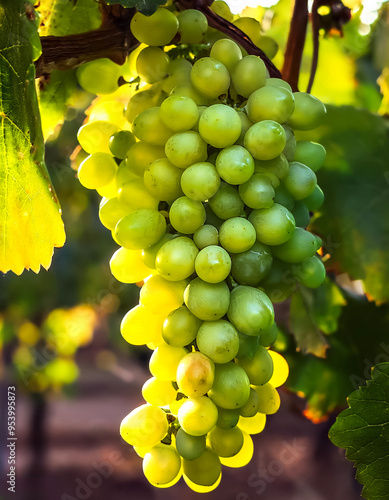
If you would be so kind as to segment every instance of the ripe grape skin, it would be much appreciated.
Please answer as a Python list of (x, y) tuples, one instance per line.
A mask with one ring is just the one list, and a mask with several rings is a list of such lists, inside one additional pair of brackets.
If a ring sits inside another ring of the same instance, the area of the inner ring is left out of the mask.
[(251, 384), (257, 385), (261, 385), (267, 383), (270, 379), (273, 373), (273, 362), (271, 357), (266, 348), (261, 345), (258, 345), (257, 349), (250, 358), (239, 358), (236, 363), (243, 368), (247, 374), (249, 378)]
[(313, 256), (316, 251), (316, 240), (314, 235), (302, 228), (297, 227), (289, 240), (281, 245), (273, 247), (273, 253), (275, 257), (289, 263), (299, 263)]
[[(102, 58), (84, 64), (77, 69), (77, 78), (80, 85), (86, 91), (96, 94), (109, 94), (117, 90), (119, 86), (118, 81), (122, 71), (121, 67), (110, 60), (106, 58)], [(104, 74), (104, 78), (100, 77)]]
[(317, 184), (317, 179), (315, 173), (307, 166), (297, 162), (292, 162), (289, 167), (289, 171), (288, 175), (284, 178), (284, 184), (286, 188), (292, 195), (296, 200), (301, 200), (307, 197), (312, 193), (315, 188)]
[(249, 55), (244, 57), (236, 63), (231, 73), (232, 82), (237, 92), (244, 97), (247, 98), (257, 89), (263, 87), (266, 83), (266, 68), (264, 62), (258, 57), (253, 55)]
[(187, 433), (181, 428), (177, 431), (176, 440), (176, 445), (178, 453), (184, 458), (188, 460), (192, 460), (197, 458), (205, 451), (206, 447), (206, 435), (198, 436), (193, 436)]
[(253, 210), (249, 216), (249, 220), (253, 225), (256, 230), (257, 236), (257, 240), (268, 245), (279, 245), (287, 241), (293, 234), (295, 227), (295, 221), (293, 215), (284, 206), (274, 203), (270, 208), (266, 209)]
[(170, 59), (168, 55), (159, 47), (147, 47), (139, 53), (136, 63), (136, 69), (141, 79), (150, 84), (161, 81), (166, 75)]
[[(158, 407), (157, 407), (146, 404), (135, 409), (123, 419), (120, 429), (120, 434), (125, 441), (134, 446), (153, 446), (162, 440), (166, 434), (168, 429), (168, 424), (165, 412)], [(150, 421), (154, 425), (149, 425)]]
[(245, 371), (239, 366), (232, 362), (221, 364), (215, 364), (215, 376), (214, 383), (208, 394), (210, 399), (218, 406), (225, 409), (237, 409), (244, 405), (248, 400), (250, 393), (250, 384), (249, 379)]
[(158, 7), (155, 13), (150, 16), (146, 16), (139, 12), (135, 13), (131, 20), (131, 31), (136, 38), (141, 42), (151, 46), (157, 46), (168, 45), (177, 33), (178, 29), (179, 23), (175, 15), (168, 10), (161, 7)]
[(220, 244), (226, 250), (231, 253), (238, 253), (246, 251), (252, 247), (256, 240), (256, 231), (253, 225), (246, 219), (239, 217), (235, 217), (227, 220), (220, 226), (219, 235)]
[(326, 151), (324, 147), (320, 144), (310, 141), (297, 141), (296, 148), (293, 160), (306, 165), (312, 170), (316, 172), (322, 167), (325, 161), (326, 157)]
[(235, 280), (242, 285), (258, 286), (263, 278), (265, 277), (270, 270), (273, 261), (271, 252), (269, 247), (259, 242), (255, 242), (251, 248), (245, 252), (231, 255), (232, 266), (231, 269), (231, 274)]
[(239, 195), (236, 189), (232, 186), (226, 183), (222, 182), (217, 192), (209, 201), (209, 205), (216, 216), (222, 219), (227, 219), (240, 216), (243, 214), (244, 204)]
[(200, 351), (205, 354), (216, 363), (220, 364), (229, 362), (233, 360), (237, 354), (239, 349), (239, 339), (238, 332), (230, 322), (223, 320), (204, 322), (200, 327), (197, 333), (197, 344)]
[(220, 186), (220, 178), (215, 166), (208, 162), (200, 162), (192, 165), (183, 172), (181, 180), (181, 187), (186, 196), (197, 201), (205, 201), (214, 195), (218, 190)]
[(195, 340), (199, 328), (202, 322), (188, 310), (187, 306), (181, 306), (169, 314), (163, 324), (162, 331), (162, 337), (167, 344), (178, 347), (183, 347), (189, 344)]
[(255, 167), (254, 160), (250, 153), (244, 148), (238, 145), (234, 145), (224, 149), (220, 152), (216, 159), (216, 168), (221, 178), (228, 183), (233, 185), (242, 184), (248, 181), (253, 175)]
[(295, 109), (290, 117), (288, 122), (291, 127), (297, 130), (310, 130), (319, 126), (323, 121), (327, 112), (323, 103), (318, 99), (308, 93), (300, 92), (294, 92), (295, 102)]
[(182, 358), (178, 364), (176, 377), (175, 379), (181, 392), (187, 396), (194, 398), (202, 396), (207, 393), (213, 384), (215, 366), (212, 360), (207, 356), (200, 352), (191, 352)]
[(226, 67), (219, 61), (210, 57), (203, 57), (195, 62), (191, 71), (191, 82), (197, 91), (209, 99), (215, 99), (220, 96), (227, 93), (230, 83), (230, 76)]
[(156, 257), (156, 268), (158, 271), (166, 280), (177, 281), (188, 278), (195, 271), (195, 259), (199, 251), (195, 244), (190, 238), (181, 236), (165, 243), (159, 250)]
[(291, 115), (294, 109), (294, 98), (292, 93), (287, 89), (279, 87), (264, 86), (251, 94), (246, 105), (247, 114), (251, 121), (255, 123), (264, 120), (272, 120), (281, 124), (286, 122)]
[(242, 432), (238, 427), (234, 427), (230, 429), (221, 429), (216, 426), (209, 434), (209, 438), (211, 446), (214, 452), (221, 457), (230, 457), (235, 455), (239, 452), (242, 447), (243, 443), (243, 436)]
[(210, 56), (215, 59), (219, 61), (230, 71), (231, 71), (237, 62), (242, 59), (242, 53), (240, 47), (236, 43), (229, 39), (221, 39), (216, 41), (213, 45), (211, 49)]
[(209, 144), (217, 148), (224, 148), (233, 145), (238, 139), (240, 135), (242, 126), (240, 118), (237, 112), (228, 106), (223, 104), (215, 104), (208, 107), (201, 115), (199, 123), (199, 131), (202, 138)]
[(176, 166), (180, 168), (185, 169), (197, 162), (204, 162), (207, 158), (207, 144), (196, 131), (189, 131), (187, 132), (183, 132), (172, 135), (166, 142), (165, 149), (165, 153), (169, 160)]
[(210, 245), (200, 251), (196, 258), (195, 265), (195, 269), (198, 276), (204, 281), (211, 283), (218, 283), (225, 280), (229, 275), (231, 268), (231, 259), (226, 250), (217, 245)]
[(162, 158), (153, 162), (144, 173), (144, 182), (145, 186), (152, 196), (159, 200), (171, 203), (177, 198), (183, 195), (181, 187), (181, 182), (182, 170), (175, 166), (166, 158)]
[(215, 425), (218, 417), (218, 413), (217, 408), (210, 398), (203, 396), (193, 398), (187, 398), (178, 411), (178, 419), (181, 426), (185, 432), (193, 436), (201, 436), (208, 433)]
[(262, 160), (270, 160), (280, 155), (284, 150), (286, 143), (286, 133), (282, 126), (273, 120), (263, 120), (252, 125), (246, 133), (244, 140), (244, 146), (252, 155), (255, 159)]
[(174, 201), (170, 208), (169, 216), (171, 225), (179, 232), (185, 234), (193, 234), (197, 229), (203, 225), (206, 219), (206, 213), (203, 205), (201, 202), (193, 200), (185, 196), (182, 196)]
[(141, 249), (154, 244), (166, 233), (166, 221), (165, 217), (155, 210), (149, 209), (139, 209), (123, 217), (117, 224), (115, 228), (115, 235), (120, 244), (124, 247), (130, 249)]
[(190, 130), (198, 121), (199, 113), (197, 104), (189, 97), (177, 95), (172, 95), (163, 101), (160, 107), (160, 116), (165, 125), (175, 132), (181, 132)]
[(183, 469), (186, 476), (197, 485), (208, 486), (212, 486), (217, 481), (221, 474), (221, 466), (219, 458), (211, 449), (207, 448), (199, 458), (192, 460), (187, 460), (183, 459)]
[(184, 293), (184, 300), (186, 305), (191, 312), (201, 320), (210, 321), (219, 319), (225, 315), (228, 309), (230, 301), (230, 292), (228, 286), (224, 281), (219, 283), (212, 284), (204, 281), (199, 278), (194, 278), (187, 287)]
[(145, 456), (143, 462), (143, 471), (149, 482), (156, 485), (167, 484), (174, 480), (174, 479), (179, 473), (181, 466), (181, 460), (174, 446), (161, 443), (152, 448)]
[(177, 17), (179, 24), (178, 32), (180, 35), (180, 44), (196, 44), (201, 43), (208, 28), (208, 24), (206, 16), (201, 12), (197, 10), (193, 9), (187, 9), (187, 10), (180, 12)]

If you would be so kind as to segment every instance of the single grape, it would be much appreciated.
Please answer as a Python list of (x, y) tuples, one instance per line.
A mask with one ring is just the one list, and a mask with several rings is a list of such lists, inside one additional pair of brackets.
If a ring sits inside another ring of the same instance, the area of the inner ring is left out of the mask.
[(193, 9), (188, 9), (179, 13), (177, 17), (179, 24), (178, 32), (180, 36), (180, 40), (179, 40), (181, 44), (196, 44), (201, 43), (208, 28), (208, 24), (207, 19), (203, 13), (197, 10)]
[(240, 409), (230, 409), (218, 408), (218, 415), (217, 426), (222, 429), (230, 429), (236, 426), (239, 420), (240, 413)]
[(129, 249), (141, 249), (154, 244), (166, 233), (166, 220), (160, 212), (150, 209), (139, 209), (123, 217), (117, 224), (115, 228), (115, 235), (120, 245)]
[(262, 413), (257, 413), (252, 417), (246, 417), (240, 416), (238, 426), (244, 433), (244, 431), (252, 435), (258, 434), (264, 430), (266, 422), (266, 415)]
[(163, 343), (163, 339), (161, 334), (162, 326), (164, 319), (164, 315), (153, 314), (141, 305), (139, 305), (132, 308), (123, 318), (120, 329), (124, 340), (133, 345), (143, 345), (151, 343), (158, 345)]
[(167, 344), (178, 347), (183, 347), (193, 342), (196, 336), (202, 321), (192, 314), (186, 306), (182, 306), (170, 313), (167, 317), (163, 324), (162, 331), (162, 337)]
[(240, 17), (233, 22), (233, 24), (245, 33), (252, 41), (256, 45), (259, 40), (261, 35), (260, 30), (261, 30), (260, 23), (256, 19), (249, 17)]
[(198, 162), (204, 162), (207, 158), (207, 144), (196, 131), (188, 131), (175, 134), (168, 139), (166, 143), (165, 150), (166, 155), (173, 164), (178, 167), (184, 169)]
[(182, 347), (171, 346), (163, 343), (155, 349), (150, 359), (149, 364), (150, 371), (153, 376), (163, 381), (174, 381), (176, 378), (176, 374), (179, 363), (183, 357), (187, 354), (188, 351)]
[(216, 363), (226, 363), (234, 359), (238, 352), (239, 348), (239, 336), (237, 331), (230, 322), (223, 320), (219, 320), (217, 321), (205, 321), (200, 327), (197, 334), (197, 345), (200, 351)]
[(212, 360), (207, 356), (200, 352), (191, 352), (182, 358), (177, 368), (176, 380), (180, 391), (187, 396), (193, 398), (200, 397), (207, 393), (213, 384), (215, 366)]
[(196, 258), (195, 265), (195, 269), (198, 276), (204, 281), (211, 283), (218, 283), (224, 280), (228, 277), (231, 267), (231, 259), (228, 253), (222, 248), (216, 245), (212, 245), (206, 247), (200, 251)]
[(175, 281), (174, 282), (166, 280), (161, 276), (157, 274), (147, 279), (141, 289), (139, 299), (140, 304), (144, 305), (149, 311), (158, 314), (164, 313), (165, 316), (182, 305), (183, 303), (183, 294), (187, 284), (187, 280)]
[(181, 187), (181, 180), (182, 170), (175, 166), (166, 158), (161, 158), (153, 162), (144, 173), (144, 184), (147, 189), (154, 198), (171, 203), (183, 194)]
[(210, 52), (210, 57), (220, 61), (230, 72), (237, 62), (242, 59), (242, 52), (239, 46), (233, 41), (224, 37), (223, 39), (217, 40), (213, 45)]
[(302, 262), (298, 265), (292, 267), (293, 274), (300, 283), (304, 286), (311, 288), (317, 288), (322, 285), (325, 279), (326, 275), (326, 271), (325, 267), (320, 258), (315, 255), (309, 258), (308, 258)]
[(189, 460), (193, 460), (199, 457), (205, 451), (206, 447), (206, 435), (198, 436), (193, 436), (187, 433), (181, 428), (177, 431), (176, 440), (176, 447), (178, 452), (184, 459)]
[(210, 57), (204, 57), (197, 60), (194, 64), (191, 71), (191, 81), (195, 89), (209, 99), (215, 99), (222, 95), (227, 94), (230, 83), (230, 76), (226, 67), (219, 61)]
[(106, 121), (102, 121), (98, 121), (88, 122), (87, 124), (82, 126), (78, 131), (77, 136), (78, 141), (82, 148), (89, 154), (98, 153), (105, 153), (111, 156), (112, 154), (109, 146), (110, 138), (114, 133), (118, 131), (118, 127), (112, 123)]
[(133, 132), (138, 139), (147, 143), (157, 146), (163, 146), (166, 142), (173, 134), (173, 133), (163, 122), (160, 117), (159, 107), (152, 107), (138, 114), (134, 120), (132, 128)]
[(271, 87), (275, 87), (279, 88), (280, 87), (288, 90), (291, 92), (292, 92), (292, 88), (291, 87), (286, 81), (279, 78), (267, 78), (266, 81), (266, 86)]
[(249, 379), (245, 371), (239, 366), (232, 362), (221, 364), (215, 364), (215, 374), (214, 383), (211, 390), (209, 392), (209, 398), (219, 407), (227, 409), (236, 409), (242, 407), (248, 400), (250, 393), (250, 384)]
[(109, 94), (114, 92), (119, 88), (118, 81), (122, 72), (122, 68), (107, 58), (102, 58), (94, 61), (88, 62), (82, 65), (77, 68), (77, 79), (81, 87), (88, 92), (95, 94)]
[(78, 172), (78, 179), (83, 186), (89, 189), (94, 189), (105, 186), (114, 179), (117, 168), (116, 163), (112, 156), (106, 153), (101, 153), (97, 152), (90, 155), (81, 163)]
[(237, 92), (244, 97), (247, 98), (256, 90), (266, 85), (266, 67), (263, 61), (257, 56), (253, 55), (249, 55), (244, 57), (236, 63), (232, 70), (231, 75), (233, 85)]
[(267, 383), (262, 385), (254, 387), (259, 397), (259, 412), (267, 415), (276, 413), (280, 406), (280, 399), (279, 395), (277, 391), (270, 383)]
[(215, 0), (211, 5), (211, 9), (217, 14), (227, 20), (231, 22), (232, 22), (233, 18), (233, 15), (227, 3), (222, 0)]
[(239, 195), (237, 189), (227, 183), (221, 182), (219, 189), (213, 197), (209, 199), (209, 205), (215, 215), (221, 219), (228, 219), (234, 217), (238, 217), (242, 215), (244, 208), (244, 204)]
[(266, 348), (261, 345), (258, 345), (257, 349), (250, 358), (239, 358), (236, 363), (243, 368), (247, 374), (249, 378), (251, 384), (257, 385), (261, 385), (269, 381), (273, 373), (273, 362), (271, 357)]
[(287, 189), (292, 195), (296, 200), (301, 200), (307, 197), (312, 193), (315, 188), (317, 184), (317, 179), (315, 173), (307, 166), (297, 162), (291, 162), (288, 175), (284, 178), (284, 184)]
[(267, 330), (260, 333), (259, 338), (259, 342), (261, 346), (267, 347), (271, 346), (277, 339), (278, 333), (278, 329), (277, 325), (274, 321), (272, 325), (268, 330)]
[(165, 243), (158, 252), (156, 258), (156, 268), (161, 275), (167, 280), (176, 281), (182, 280), (188, 278), (195, 270), (195, 260), (199, 250), (190, 238), (181, 236)]
[(181, 180), (181, 186), (182, 190), (188, 198), (198, 201), (204, 201), (216, 194), (220, 186), (220, 178), (215, 166), (208, 162), (203, 162), (199, 163), (196, 163), (184, 170)]
[(161, 237), (155, 244), (143, 249), (141, 255), (142, 260), (144, 264), (148, 267), (152, 269), (156, 269), (156, 257), (158, 252), (163, 245), (168, 241), (173, 239), (178, 236), (169, 233), (167, 233)]
[[(126, 155), (125, 164), (128, 169), (135, 174), (139, 176), (143, 176), (145, 172), (152, 163), (157, 160), (165, 157), (165, 152), (164, 147), (158, 146), (153, 146), (145, 142), (140, 141), (131, 146), (128, 150)], [(118, 184), (120, 184), (119, 174), (118, 177)]]
[(171, 381), (163, 381), (153, 377), (146, 381), (143, 385), (142, 390), (142, 395), (147, 402), (155, 406), (166, 406), (176, 400), (177, 393), (172, 384)]
[(170, 208), (169, 217), (171, 225), (179, 232), (185, 234), (193, 234), (197, 229), (203, 225), (206, 219), (206, 213), (203, 205), (200, 201), (196, 201), (185, 196), (182, 196), (174, 201)]
[(221, 466), (219, 458), (211, 449), (207, 448), (197, 459), (189, 460), (183, 459), (183, 467), (184, 473), (191, 481), (197, 485), (207, 486), (211, 486), (217, 481), (221, 474)]
[(269, 59), (273, 59), (276, 55), (278, 51), (279, 47), (278, 43), (272, 38), (268, 36), (264, 35), (261, 35), (256, 43), (257, 47), (258, 47), (266, 54)]
[(248, 181), (239, 186), (239, 194), (241, 198), (248, 207), (255, 209), (269, 208), (273, 205), (275, 197), (275, 192), (269, 177), (260, 173), (255, 173)]
[(159, 47), (145, 47), (139, 54), (136, 61), (136, 69), (139, 77), (147, 83), (152, 84), (161, 81), (166, 76), (169, 63), (170, 60), (168, 55)]
[(326, 108), (320, 100), (310, 94), (302, 92), (294, 92), (295, 102), (295, 109), (289, 119), (289, 125), (296, 130), (311, 130), (322, 124), (326, 114)]
[(113, 156), (122, 160), (126, 158), (127, 152), (132, 145), (135, 144), (135, 137), (130, 131), (126, 130), (121, 130), (113, 133), (109, 140), (109, 147), (111, 152)]
[(192, 64), (187, 60), (183, 58), (178, 58), (170, 61), (167, 69), (167, 76), (161, 83), (161, 87), (166, 94), (170, 94), (174, 88), (184, 83), (190, 83), (190, 75)]
[(185, 81), (177, 85), (171, 90), (170, 95), (175, 95), (187, 97), (191, 98), (198, 106), (204, 105), (208, 105), (209, 101), (208, 97), (201, 94), (196, 89), (189, 79), (189, 81)]
[(311, 211), (315, 211), (319, 209), (323, 205), (324, 201), (324, 194), (320, 187), (317, 184), (314, 189), (310, 195), (306, 198), (302, 199), (307, 208)]
[(123, 439), (128, 443), (134, 446), (154, 446), (163, 439), (167, 432), (168, 428), (168, 424), (166, 414), (163, 410), (158, 407), (146, 404), (137, 408), (130, 413), (122, 420), (120, 428), (120, 433)]
[(134, 94), (129, 101), (126, 107), (125, 112), (125, 118), (129, 121), (127, 122), (133, 123), (136, 117), (141, 113), (151, 108), (160, 106), (166, 96), (162, 91), (159, 84), (153, 86), (146, 90), (141, 91)]
[(289, 263), (299, 263), (313, 256), (316, 252), (316, 240), (314, 235), (302, 228), (296, 227), (296, 228), (291, 238), (286, 242), (281, 245), (273, 247), (273, 253), (275, 257)]
[(164, 100), (160, 107), (160, 116), (165, 125), (175, 132), (182, 132), (190, 130), (198, 121), (199, 111), (196, 103), (189, 97), (177, 95), (173, 95)]
[(254, 447), (252, 439), (250, 435), (246, 431), (242, 430), (243, 437), (244, 441), (241, 449), (235, 456), (231, 457), (221, 457), (221, 463), (226, 466), (233, 468), (239, 468), (244, 466), (248, 464), (251, 460), (253, 456), (254, 451)]
[(210, 398), (203, 396), (186, 399), (184, 403), (180, 407), (178, 411), (178, 419), (181, 426), (186, 433), (195, 436), (201, 436), (208, 433), (215, 425), (218, 417), (218, 412), (217, 408)]
[(177, 452), (173, 446), (161, 443), (153, 447), (145, 456), (143, 462), (143, 472), (148, 481), (155, 485), (166, 484), (170, 483), (179, 473), (181, 466), (181, 461)]
[(99, 211), (99, 218), (102, 224), (108, 229), (113, 230), (120, 219), (124, 216), (128, 214), (128, 208), (119, 201), (117, 197), (107, 199), (109, 198), (103, 198), (101, 201)]
[(208, 107), (201, 115), (199, 123), (199, 131), (202, 138), (209, 144), (217, 148), (224, 148), (233, 145), (239, 137), (241, 132), (241, 121), (237, 112), (232, 108), (223, 104), (215, 104)]
[(261, 281), (267, 274), (270, 270), (273, 261), (270, 249), (265, 245), (256, 241), (250, 249), (241, 253), (231, 255), (232, 266), (231, 267), (231, 274), (237, 283), (243, 285), (258, 286)]
[(220, 228), (219, 235), (220, 245), (226, 250), (231, 253), (238, 253), (246, 251), (252, 247), (256, 240), (256, 231), (253, 225), (248, 220), (241, 217), (234, 217), (225, 221)]
[(194, 236), (193, 234), (193, 239), (196, 245), (200, 250), (208, 246), (214, 245), (218, 245), (219, 241), (219, 234), (217, 228), (214, 226), (209, 224), (205, 224), (195, 231)]
[(238, 427), (234, 427), (230, 429), (223, 429), (216, 427), (209, 433), (209, 439), (211, 446), (213, 450), (218, 456), (223, 457), (231, 457), (235, 455), (239, 452), (243, 445), (243, 436), (242, 432)]
[(141, 281), (151, 274), (151, 269), (146, 266), (142, 261), (141, 256), (141, 252), (138, 250), (131, 250), (124, 248), (119, 248), (113, 255), (110, 261), (110, 267), (112, 275), (119, 281), (125, 283), (136, 283)]
[(158, 7), (155, 13), (150, 16), (146, 16), (139, 12), (136, 12), (134, 16), (132, 17), (130, 26), (132, 34), (142, 43), (153, 46), (158, 46), (169, 45), (169, 44), (175, 36), (178, 30), (179, 24), (177, 17), (173, 13), (166, 9), (161, 7)]
[(281, 87), (265, 86), (251, 93), (246, 105), (247, 114), (251, 121), (255, 123), (264, 120), (272, 120), (281, 124), (286, 122), (291, 115), (294, 109), (294, 96), (290, 91)]
[(246, 133), (244, 140), (244, 147), (251, 153), (253, 157), (259, 160), (269, 160), (275, 158), (283, 152), (286, 142), (286, 136), (285, 131), (279, 123), (271, 120), (263, 120), (251, 126)]
[(255, 166), (253, 157), (251, 155), (246, 149), (239, 145), (235, 145), (224, 149), (220, 152), (216, 159), (216, 169), (222, 179), (228, 183), (233, 185), (242, 184), (248, 181), (251, 177), (253, 175)]
[(205, 321), (213, 321), (219, 319), (225, 315), (228, 309), (230, 300), (230, 292), (226, 283), (222, 282), (213, 284), (205, 282), (199, 278), (194, 278), (187, 287), (184, 294), (184, 301), (189, 310), (198, 318)]
[(258, 393), (252, 388), (250, 388), (250, 394), (249, 398), (245, 404), (240, 409), (240, 415), (247, 418), (255, 416), (257, 414), (259, 405), (259, 400)]
[(147, 189), (142, 178), (138, 177), (133, 177), (133, 179), (121, 185), (118, 189), (118, 200), (128, 208), (128, 212), (132, 212), (139, 209), (150, 209), (154, 211), (158, 211), (159, 200), (152, 195)]
[(264, 209), (253, 210), (249, 216), (249, 220), (255, 228), (258, 241), (268, 245), (279, 245), (287, 241), (293, 234), (295, 227), (295, 223), (293, 215), (284, 207), (275, 202), (270, 208)]
[(239, 336), (239, 350), (236, 356), (238, 358), (246, 358), (251, 356), (256, 350), (259, 344), (259, 336), (254, 336), (248, 335), (238, 332)]

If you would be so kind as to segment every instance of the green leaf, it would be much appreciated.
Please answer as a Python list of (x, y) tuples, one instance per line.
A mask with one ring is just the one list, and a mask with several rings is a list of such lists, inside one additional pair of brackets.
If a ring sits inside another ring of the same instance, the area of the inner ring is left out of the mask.
[(329, 345), (325, 359), (310, 355), (304, 355), (296, 350), (292, 344), (285, 355), (290, 366), (290, 374), (287, 384), (288, 388), (307, 400), (306, 416), (314, 420), (321, 420), (330, 412), (339, 407), (344, 407), (347, 396), (369, 377), (371, 367), (378, 363), (389, 361), (389, 345), (387, 332), (389, 331), (389, 305), (385, 304), (379, 307), (365, 298), (345, 295), (348, 303), (341, 308), (341, 314), (338, 320), (339, 324), (336, 334), (326, 337)]
[(59, 204), (51, 184), (44, 161), (44, 146), (35, 87), (35, 69), (32, 59), (32, 46), (25, 33), (30, 33), (31, 22), (26, 15), (27, 3), (23, 0), (3, 0), (0, 9), (0, 55), (0, 113), (1, 125), (0, 148), (0, 271), (5, 273), (10, 270), (20, 275), (25, 268), (38, 272), (42, 264), (46, 269), (50, 266), (54, 246), (63, 246), (65, 237)]
[(96, 29), (101, 25), (102, 17), (99, 7), (99, 3), (95, 0), (40, 0), (38, 9), (41, 15), (41, 19), (40, 36), (46, 36), (50, 35), (57, 36), (63, 36), (73, 34), (81, 33)]
[(114, 4), (119, 4), (127, 8), (136, 8), (140, 12), (146, 15), (151, 15), (156, 11), (157, 7), (166, 3), (166, 0), (108, 0), (107, 2), (109, 5)]
[[(350, 107), (338, 107), (328, 106), (328, 113), (323, 126), (309, 133), (309, 139), (322, 143), (327, 148), (327, 160), (324, 168), (318, 172), (318, 181), (325, 194), (325, 203), (310, 228), (324, 239), (324, 247), (331, 257), (326, 264), (327, 268), (348, 274), (354, 279), (362, 279), (367, 294), (378, 303), (389, 301), (389, 260), (386, 255), (389, 244), (389, 138), (388, 128), (384, 119), (368, 112)], [(308, 138), (307, 134), (299, 134), (299, 138)]]
[(346, 449), (346, 457), (355, 463), (357, 469), (356, 478), (363, 486), (362, 495), (368, 500), (389, 500), (389, 363), (382, 363), (372, 368), (372, 380), (367, 381), (367, 385), (353, 392), (348, 398), (349, 408), (343, 411), (337, 418), (336, 423), (330, 428), (329, 437), (336, 446)]
[(37, 82), (38, 96), (42, 122), (42, 129), (45, 140), (53, 134), (58, 125), (62, 124), (69, 106), (73, 103), (77, 90), (77, 81), (75, 71), (70, 70), (66, 71), (55, 70), (50, 74), (48, 78), (42, 76)]
[(319, 357), (325, 357), (328, 344), (322, 333), (331, 333), (335, 331), (337, 327), (337, 321), (345, 301), (338, 287), (327, 278), (324, 284), (320, 287), (313, 290), (301, 286), (293, 295), (291, 299), (289, 321), (290, 329), (296, 339), (297, 347), (304, 352), (313, 354)]

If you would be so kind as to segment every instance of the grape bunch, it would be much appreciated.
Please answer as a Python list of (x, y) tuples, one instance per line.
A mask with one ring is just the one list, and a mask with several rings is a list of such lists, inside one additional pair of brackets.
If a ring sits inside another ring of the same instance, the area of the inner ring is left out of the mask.
[[(130, 345), (146, 345), (153, 351), (149, 363), (151, 375), (141, 390), (146, 403), (130, 412), (121, 423), (120, 433), (142, 459), (144, 474), (151, 484), (162, 488), (174, 485), (182, 475), (189, 487), (200, 492), (212, 491), (220, 482), (221, 466), (238, 467), (248, 464), (254, 451), (251, 435), (262, 432), (267, 416), (276, 412), (281, 402), (276, 388), (286, 382), (288, 365), (280, 354), (270, 349), (278, 337), (273, 305), (288, 298), (299, 284), (316, 289), (324, 282), (325, 268), (318, 254), (322, 240), (307, 230), (312, 212), (320, 208), (324, 198), (314, 173), (323, 165), (326, 151), (319, 143), (296, 141), (293, 130), (311, 130), (320, 124), (326, 112), (325, 106), (309, 93), (294, 93), (286, 81), (269, 77), (264, 62), (257, 56), (245, 54), (237, 43), (208, 28), (206, 16), (194, 9), (176, 13), (161, 7), (149, 18), (137, 12), (131, 22), (132, 32), (142, 45), (131, 54), (129, 64), (134, 78), (130, 99), (124, 111), (120, 101), (104, 101), (93, 110), (87, 123), (78, 132), (79, 143), (88, 156), (79, 164), (78, 177), (86, 188), (95, 189), (102, 195), (99, 217), (120, 247), (110, 261), (111, 272), (120, 282), (141, 284), (139, 303), (126, 314), (121, 323), (121, 334)], [(79, 84), (97, 94), (114, 94), (124, 69), (105, 59), (83, 65), (78, 72)], [(234, 22), (274, 56), (274, 44), (261, 32), (254, 19), (242, 18)], [(230, 18), (223, 1), (212, 4), (217, 13)], [(197, 56), (185, 47), (199, 47), (208, 55)], [(181, 57), (170, 57), (177, 46), (183, 48)]]

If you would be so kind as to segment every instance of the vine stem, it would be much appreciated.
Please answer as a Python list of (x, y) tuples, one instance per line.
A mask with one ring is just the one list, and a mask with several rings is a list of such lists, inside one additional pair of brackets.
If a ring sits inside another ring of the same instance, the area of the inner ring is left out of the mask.
[(287, 81), (291, 86), (293, 91), (298, 91), (298, 84), (300, 68), (302, 59), (305, 42), (308, 20), (309, 16), (308, 11), (308, 0), (296, 0), (295, 3), (289, 32), (282, 71), (283, 79)]

